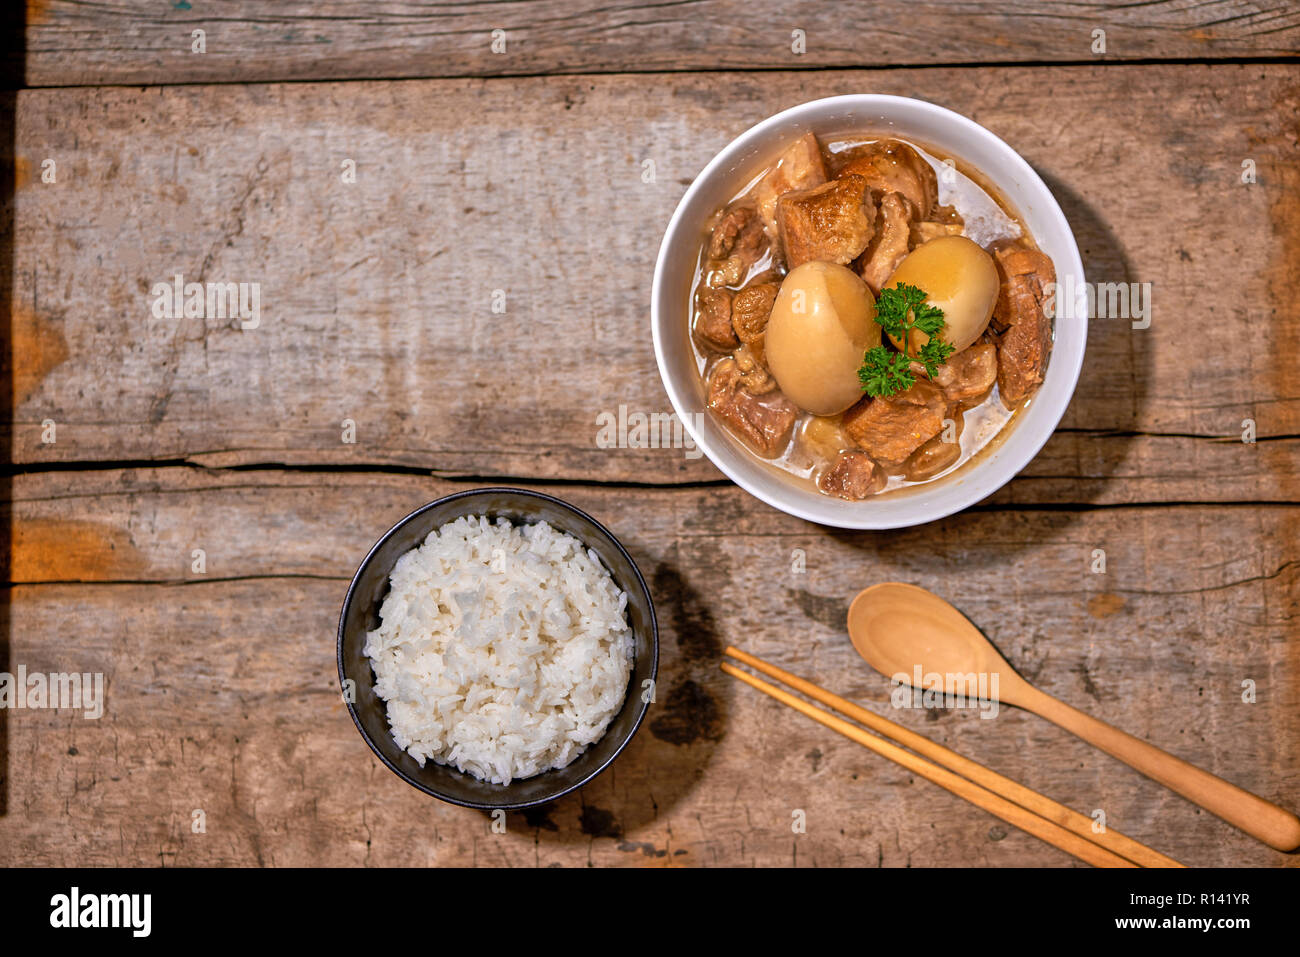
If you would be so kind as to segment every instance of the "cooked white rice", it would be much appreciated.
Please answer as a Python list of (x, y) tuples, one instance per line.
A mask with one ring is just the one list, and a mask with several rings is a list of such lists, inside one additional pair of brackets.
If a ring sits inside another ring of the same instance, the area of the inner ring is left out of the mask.
[(569, 764), (602, 735), (624, 701), (632, 666), (632, 638), (625, 612), (627, 599), (592, 550), (544, 522), (518, 527), (501, 518), (494, 525), (485, 517), (462, 517), (432, 532), (421, 545), (400, 557), (390, 576), (390, 591), (380, 608), (381, 626), (367, 635), (364, 652), (370, 658), (395, 742), (422, 765), (427, 758), (500, 785)]

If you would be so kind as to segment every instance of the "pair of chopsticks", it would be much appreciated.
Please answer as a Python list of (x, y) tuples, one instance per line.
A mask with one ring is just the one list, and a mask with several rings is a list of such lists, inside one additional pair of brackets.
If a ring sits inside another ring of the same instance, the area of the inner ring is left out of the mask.
[(1006, 822), (1096, 867), (1180, 867), (1184, 865), (1110, 828), (1094, 833), (1092, 819), (895, 723), (745, 652), (729, 646), (723, 653), (871, 729), (876, 735), (805, 701), (724, 661), (720, 669), (831, 729), (978, 806)]

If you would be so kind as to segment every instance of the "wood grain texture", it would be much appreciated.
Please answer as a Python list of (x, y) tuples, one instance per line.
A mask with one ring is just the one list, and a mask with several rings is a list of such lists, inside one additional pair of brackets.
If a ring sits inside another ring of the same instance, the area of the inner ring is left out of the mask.
[[(1088, 60), (1091, 28), (1107, 29), (1108, 59), (1294, 55), (1300, 16), (1278, 3), (785, 5), (778, 19), (729, 0), (637, 7), (550, 2), (466, 6), (193, 4), (189, 6), (29, 3), (26, 81), (40, 85), (444, 75), (442, 80), (22, 91), (14, 138), (13, 307), (5, 356), (15, 422), (3, 434), (18, 474), (0, 476), (9, 540), (0, 622), (0, 669), (104, 671), (109, 701), (102, 720), (51, 710), (0, 711), (0, 864), (935, 865), (1071, 865), (1074, 861), (741, 687), (716, 670), (722, 646), (732, 642), (886, 715), (1191, 865), (1297, 866), (1045, 722), (1023, 713), (896, 711), (842, 634), (847, 599), (866, 583), (895, 578), (936, 589), (983, 626), (1010, 661), (1044, 690), (1285, 806), (1300, 803), (1300, 395), (1295, 386), (1300, 317), (1293, 290), (1300, 238), (1300, 85), (1287, 65), (1098, 64), (973, 70), (938, 63)], [(771, 112), (816, 96), (864, 89), (924, 97), (970, 115), (1006, 139), (1046, 177), (1080, 239), (1089, 280), (1153, 283), (1152, 328), (1096, 320), (1080, 385), (1062, 426), (1023, 475), (981, 506), (925, 527), (881, 534), (823, 530), (765, 507), (681, 451), (596, 448), (599, 412), (668, 410), (649, 343), (648, 294), (658, 240), (686, 184), (728, 139)], [(565, 497), (609, 524), (649, 579), (663, 626), (660, 696), (641, 732), (611, 770), (575, 796), (510, 819), (502, 836), (485, 815), (436, 803), (396, 779), (367, 750), (339, 699), (333, 658), (338, 609), (356, 563), (383, 530), (414, 507), (457, 488), (512, 476)], [(150, 288), (180, 272), (188, 279), (261, 283), (262, 325), (244, 332), (223, 320), (154, 318)], [(689, 74), (670, 71), (898, 64), (898, 31), (919, 40), (927, 69)], [(492, 55), (487, 18), (501, 18), (509, 53)], [(189, 29), (207, 24), (208, 54), (189, 54)], [(474, 76), (665, 70), (641, 76)], [(808, 54), (789, 55), (793, 28), (808, 30)], [(1257, 422), (1259, 442), (1241, 442), (1243, 419)], [(1107, 552), (1106, 574), (1089, 572), (1096, 548)], [(791, 833), (793, 811), (807, 813), (807, 834)], [(206, 812), (207, 833), (191, 832), (193, 810)], [(343, 419), (356, 421), (356, 444), (342, 442)], [(1249, 158), (1259, 182), (1239, 182)]]
[[(961, 70), (822, 73), (736, 74), (27, 91), (18, 100), (15, 296), (27, 349), (17, 351), (13, 460), (23, 464), (184, 460), (213, 466), (269, 464), (408, 467), (451, 477), (524, 477), (662, 484), (719, 480), (716, 469), (675, 449), (598, 449), (598, 414), (669, 411), (653, 359), (647, 312), (653, 263), (662, 231), (686, 184), (729, 138), (769, 113), (816, 95), (868, 89), (931, 98), (978, 119), (1018, 148), (1048, 180), (1078, 235), (1090, 281), (1151, 283), (1154, 316), (1144, 331), (1119, 318), (1093, 321), (1082, 380), (1061, 428), (1023, 475), (993, 501), (1007, 505), (1293, 500), (1300, 491), (1300, 401), (1292, 359), (1300, 348), (1300, 307), (1290, 291), (1300, 218), (1300, 84), (1289, 67), (1147, 65), (997, 70), (977, 85)], [(151, 287), (180, 273), (190, 280), (261, 283), (262, 325), (243, 331), (226, 319), (155, 319)], [(40, 181), (43, 159), (57, 160), (58, 182)], [(1259, 443), (1241, 442), (1244, 419), (1256, 420)], [(1245, 159), (1255, 161), (1258, 183), (1239, 182)], [(340, 181), (345, 159), (357, 162), (357, 183)], [(356, 421), (356, 444), (342, 442), (344, 419)], [(42, 443), (44, 421), (57, 422), (57, 442)], [(654, 160), (655, 182), (642, 182), (643, 161)], [(504, 296), (505, 314), (493, 313), (494, 291)], [(1232, 294), (1213, 284), (1225, 272)]]
[[(841, 533), (775, 513), (736, 489), (554, 489), (619, 533), (651, 583), (662, 622), (661, 691), (643, 729), (612, 769), (583, 791), (546, 808), (509, 817), (507, 834), (493, 834), (486, 815), (437, 803), (401, 782), (373, 758), (341, 707), (333, 661), (337, 611), (355, 562), (390, 521), (459, 485), (411, 476), (318, 475), (171, 468), (16, 476), (11, 518), (22, 530), (10, 593), (11, 667), (106, 673), (108, 710), (96, 721), (65, 711), (9, 711), (8, 815), (0, 816), (0, 864), (795, 865), (1072, 865), (1074, 861), (729, 680), (717, 670), (722, 647), (731, 642), (888, 716), (1082, 812), (1104, 809), (1109, 824), (1191, 865), (1293, 865), (1294, 859), (1271, 851), (1038, 718), (1008, 709), (989, 721), (970, 711), (894, 710), (886, 682), (860, 664), (841, 629), (847, 601), (866, 582), (910, 580), (941, 592), (988, 631), (1011, 662), (1043, 689), (1284, 805), (1300, 798), (1300, 654), (1294, 638), (1300, 607), (1300, 510), (1294, 507), (1117, 507), (1085, 511), (969, 512), (922, 528), (890, 533)], [(1092, 549), (1107, 549), (1107, 574), (1089, 572)], [(194, 546), (208, 554), (207, 575), (189, 571)], [(68, 522), (78, 522), (80, 550), (64, 549)], [(791, 833), (796, 808), (807, 812), (807, 834)], [(206, 812), (206, 834), (189, 829), (195, 808)], [(792, 573), (793, 549), (806, 553), (807, 573)], [(1245, 679), (1256, 682), (1257, 703), (1240, 700)]]
[[(90, 4), (65, 0), (28, 0), (25, 77), (29, 85), (163, 84), (203, 82), (737, 69), (904, 66), (960, 63), (1071, 62), (1132, 59), (1292, 56), (1300, 49), (1300, 12), (1282, 0), (1213, 2), (1099, 3), (931, 0), (922, 4), (893, 0), (869, 3), (763, 3), (722, 0), (642, 3), (600, 0), (543, 0), (486, 4), (378, 3), (338, 0), (329, 3), (193, 2), (162, 4), (120, 0)], [(205, 53), (192, 52), (194, 29), (205, 30)], [(1094, 52), (1094, 29), (1105, 30), (1105, 53)], [(495, 30), (504, 31), (504, 52), (492, 50)], [(804, 52), (795, 54), (794, 30), (804, 31)]]

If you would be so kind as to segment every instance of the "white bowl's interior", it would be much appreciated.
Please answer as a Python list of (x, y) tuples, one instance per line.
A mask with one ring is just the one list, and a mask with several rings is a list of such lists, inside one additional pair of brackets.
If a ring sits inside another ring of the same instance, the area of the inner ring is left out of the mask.
[(994, 445), (948, 477), (860, 502), (848, 502), (821, 494), (788, 473), (757, 458), (708, 413), (703, 416), (701, 429), (694, 429), (695, 415), (705, 410), (705, 393), (694, 360), (689, 331), (691, 282), (706, 219), (797, 136), (809, 131), (821, 136), (857, 131), (887, 133), (922, 143), (943, 158), (960, 159), (982, 173), (1021, 214), (1038, 244), (1055, 262), (1058, 284), (1071, 274), (1078, 289), (1084, 280), (1082, 263), (1069, 224), (1041, 178), (1009, 146), (971, 120), (922, 100), (865, 93), (817, 100), (780, 113), (751, 128), (726, 147), (693, 182), (673, 216), (660, 249), (652, 296), (652, 324), (660, 373), (675, 410), (714, 464), (747, 491), (778, 509), (818, 523), (845, 528), (889, 528), (911, 526), (940, 518), (980, 501), (1006, 483), (1030, 461), (1053, 432), (1072, 396), (1085, 349), (1087, 317), (1057, 317), (1052, 355), (1044, 384)]

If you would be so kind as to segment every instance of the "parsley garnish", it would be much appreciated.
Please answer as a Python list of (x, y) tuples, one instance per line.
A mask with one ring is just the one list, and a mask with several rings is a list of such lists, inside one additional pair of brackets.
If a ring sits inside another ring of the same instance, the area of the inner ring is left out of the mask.
[(863, 389), (873, 397), (892, 395), (910, 388), (914, 381), (914, 375), (910, 368), (911, 359), (904, 354), (892, 351), (881, 345), (867, 351), (864, 356), (864, 361), (858, 373)]
[[(892, 338), (902, 343), (905, 351), (895, 352), (881, 345), (867, 351), (858, 374), (864, 391), (875, 397), (893, 395), (910, 388), (915, 383), (915, 375), (911, 368), (912, 361), (920, 362), (931, 378), (953, 352), (953, 346), (938, 337), (945, 325), (942, 309), (926, 303), (927, 293), (914, 286), (902, 284), (881, 291), (876, 307), (875, 321)], [(924, 333), (929, 338), (913, 357), (906, 351), (912, 329)]]

